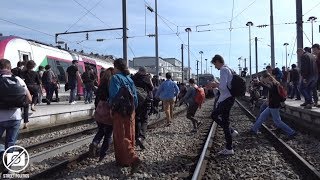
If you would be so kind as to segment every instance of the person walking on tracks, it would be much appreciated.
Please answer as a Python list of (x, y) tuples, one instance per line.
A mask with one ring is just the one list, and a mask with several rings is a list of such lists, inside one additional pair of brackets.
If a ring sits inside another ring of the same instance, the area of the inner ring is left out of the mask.
[(268, 106), (259, 116), (255, 123), (251, 129), (252, 134), (257, 134), (259, 129), (264, 121), (266, 121), (270, 114), (272, 115), (272, 118), (277, 127), (283, 130), (289, 137), (293, 137), (297, 133), (281, 120), (279, 109), (280, 111), (281, 104), (285, 99), (280, 95), (279, 90), (280, 83), (270, 74), (266, 72), (263, 77), (261, 81), (266, 87), (268, 87), (269, 92), (268, 101)]
[(212, 82), (207, 86), (210, 88), (218, 88), (220, 93), (220, 94), (216, 103), (217, 104), (212, 113), (211, 116), (216, 123), (223, 128), (224, 134), (225, 134), (226, 144), (226, 148), (222, 150), (217, 154), (221, 155), (230, 155), (234, 154), (234, 151), (232, 147), (232, 137), (237, 135), (238, 133), (237, 131), (231, 128), (230, 129), (230, 124), (229, 119), (230, 111), (235, 101), (235, 99), (231, 94), (229, 87), (231, 87), (231, 83), (233, 76), (231, 69), (227, 66), (225, 65), (223, 57), (219, 55), (215, 55), (212, 59), (211, 63), (214, 65), (216, 69), (220, 70), (220, 83), (216, 82)]
[(140, 67), (139, 70), (132, 78), (136, 87), (137, 87), (138, 99), (138, 106), (136, 109), (136, 139), (137, 145), (139, 145), (141, 149), (145, 149), (144, 140), (145, 142), (148, 122), (148, 115), (151, 109), (153, 94), (152, 95), (153, 85), (151, 79), (151, 75), (146, 73), (146, 68), (144, 67)]
[[(189, 81), (190, 86), (187, 91), (185, 95), (183, 97), (180, 102), (180, 106), (183, 102), (188, 104), (187, 114), (187, 118), (191, 120), (193, 125), (193, 128), (192, 132), (197, 132), (197, 130), (200, 126), (202, 124), (201, 121), (198, 120), (194, 118), (195, 114), (197, 111), (197, 110), (201, 104), (199, 104), (203, 102), (196, 102), (198, 100), (196, 99), (198, 91), (201, 93), (196, 84), (195, 85), (195, 81), (192, 77)], [(202, 99), (200, 101), (202, 100), (203, 101), (205, 97), (204, 91), (202, 88), (202, 92), (204, 92), (201, 94), (200, 95)]]
[(119, 165), (124, 166), (131, 166), (131, 171), (134, 172), (137, 168), (140, 165), (141, 161), (138, 157), (135, 151), (135, 109), (138, 105), (138, 102), (136, 88), (131, 78), (130, 77), (130, 73), (126, 64), (123, 59), (118, 59), (114, 61), (114, 69), (116, 74), (112, 76), (110, 83), (109, 90), (109, 102), (111, 106), (111, 112), (113, 120), (113, 134), (115, 157), (116, 161)]
[(171, 73), (166, 73), (166, 78), (167, 80), (162, 83), (156, 93), (156, 97), (158, 98), (159, 97), (161, 101), (162, 101), (164, 106), (164, 110), (166, 114), (167, 124), (168, 126), (171, 125), (173, 117), (174, 99), (177, 95), (179, 93), (179, 89), (176, 83), (172, 81), (172, 77)]

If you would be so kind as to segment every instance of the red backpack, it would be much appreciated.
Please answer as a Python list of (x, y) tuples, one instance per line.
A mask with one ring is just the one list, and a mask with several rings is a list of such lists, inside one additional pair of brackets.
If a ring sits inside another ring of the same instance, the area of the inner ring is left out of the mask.
[(286, 100), (287, 96), (287, 90), (281, 85), (279, 85), (277, 86), (279, 95), (281, 99), (280, 101), (283, 102)]
[(203, 88), (201, 87), (195, 87), (196, 90), (195, 101), (199, 106), (200, 109), (202, 107), (200, 106), (204, 103), (205, 97), (205, 92)]

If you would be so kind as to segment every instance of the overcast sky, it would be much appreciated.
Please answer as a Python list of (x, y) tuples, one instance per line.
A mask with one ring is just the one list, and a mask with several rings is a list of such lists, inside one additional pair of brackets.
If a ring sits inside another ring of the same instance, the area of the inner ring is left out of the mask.
[[(258, 45), (259, 71), (263, 69), (265, 63), (270, 63), (270, 27), (258, 28), (257, 25), (269, 24), (270, 14), (270, 0), (234, 0), (234, 7), (232, 0), (199, 0), (195, 1), (187, 0), (158, 0), (159, 48), (159, 56), (164, 57), (174, 57), (181, 60), (181, 43), (187, 44), (187, 33), (183, 32), (186, 27), (193, 29), (190, 35), (191, 67), (195, 73), (195, 60), (200, 58), (199, 51), (204, 51), (203, 59), (211, 59), (216, 54), (221, 54), (232, 68), (238, 70), (238, 57), (249, 58), (249, 31), (245, 25), (249, 21), (253, 21), (252, 38), (259, 37)], [(0, 8), (0, 33), (7, 35), (14, 35), (54, 44), (54, 34), (60, 32), (122, 27), (122, 17), (121, 0), (115, 0), (37, 0), (12, 0), (10, 1), (2, 1)], [(134, 57), (155, 55), (154, 39), (144, 35), (154, 33), (154, 13), (145, 10), (146, 3), (154, 8), (154, 0), (128, 0), (128, 25), (129, 45), (128, 55), (130, 59)], [(274, 4), (275, 44), (275, 56), (278, 67), (285, 65), (285, 42), (289, 43), (288, 50), (289, 55), (288, 60), (291, 64), (296, 62), (295, 48), (296, 28), (295, 24), (286, 24), (296, 22), (295, 9), (295, 0), (276, 0)], [(90, 52), (113, 55), (117, 57), (122, 57), (122, 49), (121, 30), (112, 32), (98, 32), (89, 34), (89, 41), (85, 41), (85, 34), (69, 35), (62, 36), (59, 40), (67, 42), (70, 48)], [(303, 0), (304, 22), (311, 16), (320, 16), (320, 0)], [(311, 46), (311, 23), (304, 23), (304, 46)], [(314, 28), (314, 42), (319, 42), (319, 24), (315, 21)], [(255, 71), (254, 41), (252, 41), (252, 71)], [(229, 28), (233, 11), (232, 29), (231, 34)], [(94, 40), (103, 38), (108, 40), (100, 42)], [(187, 64), (187, 53), (185, 49), (185, 64)], [(218, 70), (213, 70), (214, 74), (218, 74)], [(205, 61), (203, 60), (203, 69), (205, 69)], [(208, 25), (200, 26), (196, 29), (196, 25)], [(210, 65), (208, 60), (208, 71)]]

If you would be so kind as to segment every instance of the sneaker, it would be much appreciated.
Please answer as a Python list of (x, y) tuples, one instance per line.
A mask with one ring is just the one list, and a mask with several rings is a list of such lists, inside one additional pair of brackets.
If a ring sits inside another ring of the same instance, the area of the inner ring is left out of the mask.
[(143, 151), (145, 148), (143, 139), (139, 137), (139, 139), (138, 137), (136, 141), (138, 146), (140, 146), (140, 147)]
[(297, 98), (294, 100), (301, 100), (301, 98)]
[(196, 133), (197, 132), (197, 128), (196, 130), (195, 128), (191, 130), (191, 133)]
[(300, 104), (300, 106), (305, 106), (309, 103), (302, 103), (304, 104)]
[(233, 138), (239, 135), (239, 134), (236, 130), (232, 130), (234, 131), (231, 133), (231, 135)]
[(217, 153), (220, 155), (233, 155), (234, 154), (234, 150), (233, 149), (229, 150), (228, 149), (224, 149), (219, 152)]
[(312, 109), (313, 104), (312, 106), (312, 104), (307, 104), (308, 105), (304, 106), (304, 109)]
[(69, 104), (72, 105), (76, 104), (76, 101), (74, 101)]
[(83, 103), (87, 104), (90, 102), (86, 101)]

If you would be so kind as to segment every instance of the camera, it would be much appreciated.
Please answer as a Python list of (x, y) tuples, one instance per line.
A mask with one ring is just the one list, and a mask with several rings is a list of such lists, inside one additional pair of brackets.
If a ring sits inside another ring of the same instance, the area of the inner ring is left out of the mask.
[(11, 163), (14, 160), (16, 161), (13, 162), (11, 166), (25, 166), (26, 162), (25, 161), (26, 158), (24, 153), (19, 156), (16, 160), (15, 159), (20, 153), (21, 152), (16, 151), (11, 152), (13, 153), (7, 153), (7, 164)]

